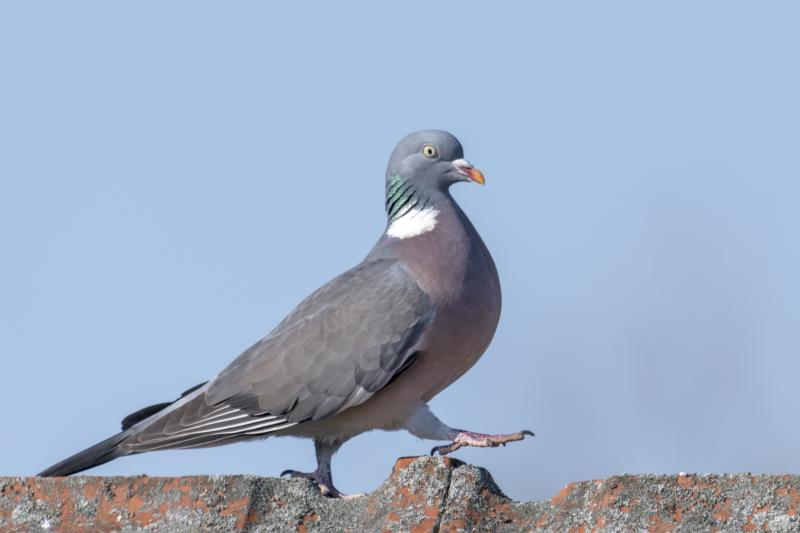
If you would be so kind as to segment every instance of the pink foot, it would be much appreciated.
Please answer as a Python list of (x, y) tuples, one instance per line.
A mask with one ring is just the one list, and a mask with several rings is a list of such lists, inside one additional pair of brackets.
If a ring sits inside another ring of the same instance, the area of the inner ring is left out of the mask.
[(450, 444), (434, 447), (431, 452), (431, 455), (438, 453), (443, 456), (457, 450), (462, 447), (466, 446), (483, 447), (496, 447), (510, 442), (523, 440), (526, 435), (534, 436), (533, 432), (526, 430), (509, 434), (500, 434), (496, 435), (477, 433), (466, 431), (460, 431)]

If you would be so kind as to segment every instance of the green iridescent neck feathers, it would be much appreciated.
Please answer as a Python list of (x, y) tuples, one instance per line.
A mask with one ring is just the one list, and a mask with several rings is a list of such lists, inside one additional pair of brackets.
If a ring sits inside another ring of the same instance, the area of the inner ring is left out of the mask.
[(387, 180), (386, 191), (386, 210), (389, 224), (406, 214), (413, 209), (421, 210), (429, 205), (429, 199), (418, 191), (411, 183), (405, 180), (400, 175), (393, 175)]

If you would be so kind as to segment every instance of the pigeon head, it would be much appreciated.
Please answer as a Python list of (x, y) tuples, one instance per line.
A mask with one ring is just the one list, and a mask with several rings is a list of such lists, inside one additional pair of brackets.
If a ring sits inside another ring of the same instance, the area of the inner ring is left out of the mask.
[(396, 175), (412, 183), (421, 190), (435, 189), (444, 190), (457, 181), (474, 181), (483, 185), (484, 179), (482, 173), (463, 158), (463, 148), (458, 139), (448, 132), (437, 130), (424, 130), (409, 134), (401, 140), (391, 154), (387, 168), (387, 181)]
[(484, 175), (463, 158), (463, 147), (456, 137), (446, 131), (434, 130), (424, 130), (409, 134), (400, 141), (390, 156), (386, 176), (386, 207), (390, 222), (413, 210), (421, 210), (447, 197), (446, 190), (454, 183), (461, 181), (473, 181), (480, 184), (484, 184)]

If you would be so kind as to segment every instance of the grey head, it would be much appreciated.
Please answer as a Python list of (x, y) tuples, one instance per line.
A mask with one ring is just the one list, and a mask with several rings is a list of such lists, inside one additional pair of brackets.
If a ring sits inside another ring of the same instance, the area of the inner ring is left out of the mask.
[(482, 172), (471, 165), (464, 157), (462, 145), (456, 137), (448, 132), (439, 130), (423, 130), (409, 134), (398, 143), (391, 155), (387, 166), (386, 179), (386, 206), (389, 222), (393, 221), (412, 209), (423, 209), (449, 199), (448, 189), (452, 184), (462, 181), (473, 181), (483, 185), (484, 179)]

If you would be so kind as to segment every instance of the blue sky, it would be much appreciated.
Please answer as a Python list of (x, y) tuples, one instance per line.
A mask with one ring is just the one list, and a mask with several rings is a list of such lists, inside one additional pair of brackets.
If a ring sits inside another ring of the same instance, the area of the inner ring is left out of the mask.
[[(503, 318), (492, 346), (473, 370), (431, 402), (441, 419), (454, 426), (493, 433), (532, 428), (537, 438), (496, 450), (459, 450), (456, 457), (489, 468), (502, 488), (516, 499), (546, 498), (570, 482), (625, 472), (798, 472), (800, 440), (797, 376), (800, 371), (800, 247), (797, 240), (800, 163), (799, 6), (792, 2), (715, 2), (534, 2), (488, 6), (478, 2), (330, 3), (186, 2), (3, 4), (0, 9), (0, 383), (5, 401), (0, 475), (28, 475), (117, 431), (120, 418), (144, 405), (163, 401), (212, 376), (273, 326), (307, 293), (361, 259), (384, 229), (383, 176), (387, 156), (400, 136), (421, 128), (446, 128), (462, 139), (468, 158), (487, 174), (487, 187), (459, 185), (453, 191), (495, 255), (504, 292)], [(285, 468), (308, 469), (314, 464), (311, 443), (290, 438), (203, 450), (155, 453), (120, 459), (90, 473), (171, 475), (209, 473), (277, 474)], [(426, 453), (433, 444), (401, 433), (371, 433), (354, 439), (333, 459), (336, 484), (347, 493), (371, 490), (385, 478), (397, 456)]]

